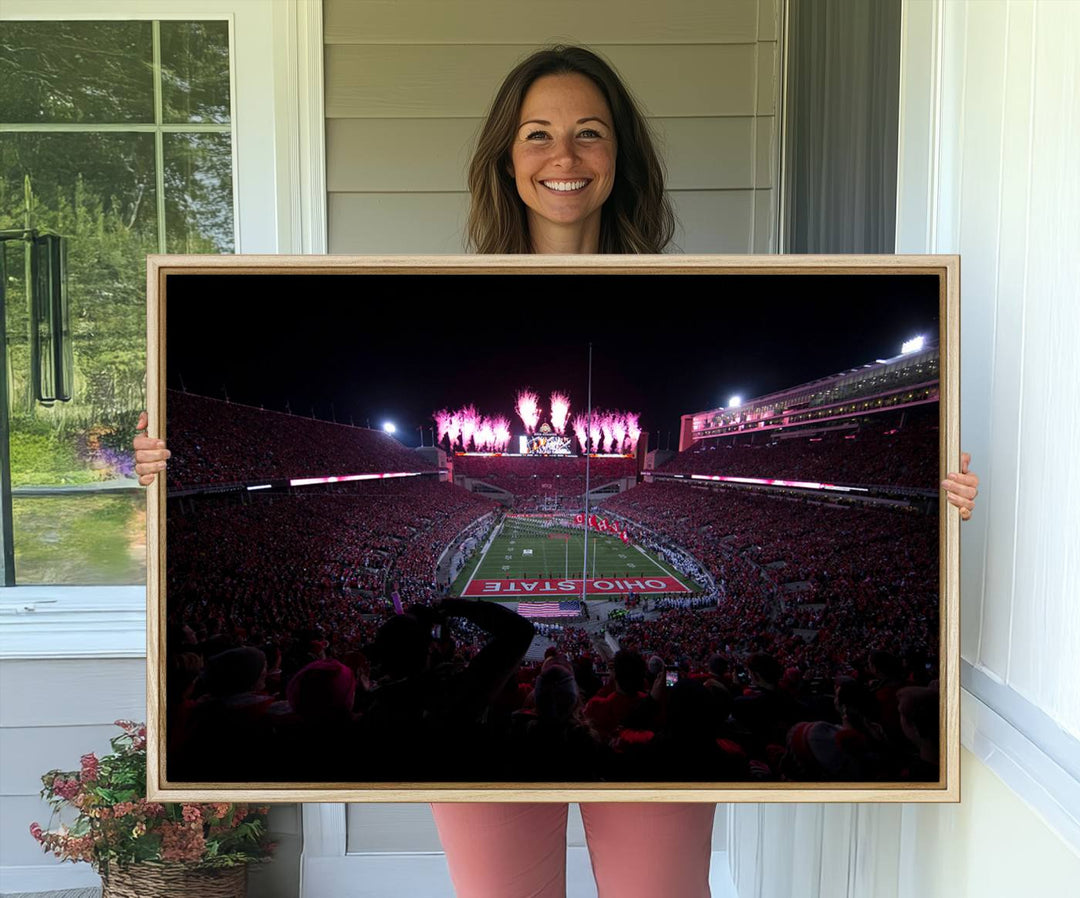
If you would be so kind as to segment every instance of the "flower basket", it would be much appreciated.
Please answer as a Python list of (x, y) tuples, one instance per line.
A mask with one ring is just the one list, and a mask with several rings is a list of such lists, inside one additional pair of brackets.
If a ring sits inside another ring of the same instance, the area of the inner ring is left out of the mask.
[(79, 771), (51, 770), (42, 777), (42, 796), (54, 810), (53, 823), (60, 812), (73, 821), (48, 830), (36, 822), (30, 825), (30, 833), (46, 852), (62, 860), (90, 863), (102, 877), (104, 898), (244, 898), (248, 864), (269, 861), (274, 848), (267, 830), (268, 808), (225, 802), (166, 804), (146, 800), (146, 727), (130, 721), (116, 721), (123, 733), (111, 740), (114, 752), (99, 758), (93, 754), (83, 755)]
[(247, 883), (247, 869), (245, 865), (215, 869), (205, 869), (177, 863), (158, 863), (144, 862), (124, 868), (114, 866), (102, 874), (102, 898), (220, 898), (245, 898)]

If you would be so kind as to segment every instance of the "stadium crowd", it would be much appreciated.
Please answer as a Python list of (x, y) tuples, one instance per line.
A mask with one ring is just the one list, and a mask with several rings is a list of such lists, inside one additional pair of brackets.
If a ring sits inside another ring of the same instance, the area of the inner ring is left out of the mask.
[(290, 494), (255, 494), (242, 504), (227, 496), (207, 496), (182, 504), (169, 502), (167, 516), (170, 550), (168, 557), (169, 608), (183, 622), (227, 626), (235, 633), (268, 637), (274, 632), (320, 628), (348, 639), (358, 610), (364, 613), (385, 610), (387, 587), (397, 580), (415, 600), (430, 600), (436, 592), (432, 581), (436, 558), (470, 523), (492, 512), (495, 503), (429, 477), (312, 487)]
[(823, 481), (855, 485), (885, 485), (937, 490), (938, 405), (934, 403), (900, 413), (880, 414), (831, 425), (834, 429), (813, 427), (800, 428), (804, 435), (792, 436), (790, 431), (781, 436), (775, 431), (739, 436), (727, 436), (702, 440), (671, 458), (659, 468), (658, 472)]
[[(938, 695), (926, 672), (885, 651), (863, 652), (845, 675), (817, 682), (762, 651), (739, 657), (717, 652), (700, 665), (669, 667), (660, 657), (624, 647), (607, 666), (583, 641), (568, 653), (552, 645), (542, 664), (521, 664), (534, 632), (531, 624), (499, 604), (448, 599), (436, 610), (418, 605), (386, 621), (354, 649), (334, 654), (323, 630), (305, 630), (258, 647), (228, 639), (222, 631), (176, 627), (169, 648), (169, 778), (180, 780), (299, 782), (594, 781), (669, 781), (936, 780)], [(488, 635), (482, 648), (465, 656), (459, 651), (450, 622), (457, 614)]]
[[(466, 477), (489, 484), (513, 494), (517, 511), (531, 511), (559, 501), (559, 507), (570, 507), (564, 503), (576, 500), (578, 504), (585, 491), (586, 477), (586, 459), (582, 457), (562, 458), (558, 457), (530, 458), (509, 457), (457, 456), (454, 460), (454, 479)], [(621, 479), (636, 477), (636, 459), (618, 457), (614, 458), (594, 458), (589, 460), (589, 488), (594, 489)]]
[[(651, 613), (637, 608), (621, 621), (544, 628), (552, 644), (543, 663), (524, 663), (536, 628), (505, 605), (443, 598), (433, 582), (436, 558), (496, 505), (450, 484), (419, 477), (256, 494), (189, 497), (168, 503), (168, 767), (170, 780), (279, 782), (922, 780), (937, 778), (937, 617), (936, 518), (890, 507), (836, 505), (733, 489), (693, 489), (685, 484), (646, 484), (608, 500), (603, 510), (641, 525), (704, 564), (715, 588), (698, 597), (654, 598)], [(617, 638), (622, 649), (610, 660), (594, 626)], [(209, 470), (239, 470), (211, 460)]]
[[(166, 403), (170, 446), (174, 457), (167, 469), (169, 489), (305, 477), (391, 472), (435, 471), (434, 466), (390, 436), (382, 432), (245, 406), (169, 389)], [(243, 452), (235, 451), (238, 446), (245, 447)]]
[[(769, 648), (786, 667), (796, 663), (816, 676), (833, 676), (846, 657), (857, 656), (861, 647), (873, 643), (900, 653), (906, 645), (927, 653), (937, 644), (938, 624), (937, 525), (935, 517), (897, 509), (812, 502), (731, 489), (711, 490), (668, 484), (643, 484), (607, 502), (603, 508), (644, 524), (658, 534), (682, 543), (707, 565), (717, 584), (719, 606), (713, 613), (671, 612), (672, 623), (683, 621), (676, 634), (650, 623), (626, 635), (638, 642), (650, 632), (647, 649), (665, 647), (669, 658), (676, 644), (694, 661), (713, 649), (711, 643), (760, 646), (770, 632)], [(796, 616), (800, 605), (813, 605), (817, 613), (816, 638), (806, 643), (790, 631), (805, 628), (806, 619)]]

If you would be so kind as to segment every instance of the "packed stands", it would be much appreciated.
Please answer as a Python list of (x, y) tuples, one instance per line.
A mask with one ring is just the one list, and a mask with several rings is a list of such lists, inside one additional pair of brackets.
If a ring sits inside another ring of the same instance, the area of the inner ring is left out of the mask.
[[(706, 615), (670, 613), (672, 621), (684, 620), (691, 626), (678, 640), (651, 622), (627, 632), (637, 645), (650, 633), (647, 647), (654, 650), (662, 645), (696, 663), (723, 644), (765, 647), (786, 664), (796, 663), (820, 676), (832, 676), (843, 658), (857, 656), (870, 640), (897, 653), (909, 647), (936, 654), (938, 577), (936, 568), (937, 518), (902, 509), (859, 506), (767, 495), (745, 490), (690, 488), (684, 484), (644, 484), (607, 502), (604, 509), (640, 523), (665, 538), (683, 545), (707, 565), (719, 586), (719, 609)], [(792, 635), (795, 629), (816, 629), (816, 638), (808, 645)], [(813, 628), (807, 614), (799, 612), (800, 606), (814, 606)]]
[(664, 474), (702, 474), (800, 480), (821, 480), (852, 485), (887, 485), (937, 490), (938, 407), (934, 404), (900, 412), (881, 413), (826, 428), (810, 427), (740, 436), (728, 436), (702, 440), (672, 458), (657, 471)]
[[(434, 582), (436, 560), (476, 520), (501, 513), (495, 503), (429, 476), (226, 495), (180, 493), (168, 501), (168, 771), (177, 781), (353, 782), (438, 781), (924, 781), (937, 779), (938, 637), (937, 518), (904, 505), (826, 500), (804, 494), (693, 487), (685, 482), (642, 484), (605, 501), (603, 510), (635, 523), (641, 542), (692, 556), (708, 573), (708, 594), (635, 602), (632, 615), (613, 622), (599, 616), (567, 626), (541, 625), (551, 643), (543, 663), (524, 664), (535, 626), (500, 604), (444, 599)], [(184, 451), (202, 454), (169, 482), (188, 485), (305, 474), (392, 469), (423, 470), (421, 461), (380, 434), (170, 394), (171, 473)], [(567, 460), (467, 459), (468, 476), (489, 478), (545, 475)], [(785, 443), (744, 453), (794, 466)], [(342, 440), (324, 457), (315, 446), (322, 438)], [(896, 436), (866, 433), (862, 445)], [(398, 594), (404, 614), (395, 613), (390, 594)], [(824, 453), (805, 466), (830, 464)], [(923, 485), (922, 473), (901, 476)]]
[[(314, 488), (318, 491), (254, 496), (242, 504), (229, 497), (201, 497), (198, 502), (170, 506), (168, 515), (170, 612), (182, 615), (188, 606), (212, 609), (246, 631), (268, 624), (293, 628), (323, 626), (345, 634), (357, 593), (382, 596), (394, 579), (408, 582), (413, 600), (430, 598), (436, 560), (457, 534), (493, 509), (494, 504), (457, 487), (425, 477)], [(346, 616), (326, 618), (330, 605)]]
[(289, 414), (250, 407), (171, 390), (166, 395), (168, 441), (172, 456), (167, 470), (169, 489), (228, 483), (242, 483), (290, 478), (368, 473), (434, 471), (434, 467), (417, 454), (383, 432), (322, 421)]
[[(489, 484), (512, 494), (515, 499), (515, 508), (520, 511), (532, 510), (546, 499), (553, 500), (558, 499), (563, 507), (569, 507), (575, 502), (579, 503), (585, 491), (586, 477), (586, 457), (552, 457), (536, 458), (505, 456), (472, 456), (460, 455), (453, 460), (455, 481), (467, 478)], [(619, 480), (636, 478), (636, 459), (618, 457), (614, 458), (593, 458), (589, 460), (589, 489), (593, 490)]]

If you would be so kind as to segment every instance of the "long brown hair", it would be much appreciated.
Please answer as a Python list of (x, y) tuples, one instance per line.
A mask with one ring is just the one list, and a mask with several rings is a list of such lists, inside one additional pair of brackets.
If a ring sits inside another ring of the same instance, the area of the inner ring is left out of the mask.
[(510, 171), (510, 151), (524, 97), (535, 80), (553, 74), (578, 74), (589, 78), (600, 90), (611, 110), (617, 145), (614, 186), (602, 210), (599, 253), (661, 253), (674, 236), (674, 217), (663, 187), (664, 174), (645, 119), (632, 96), (610, 65), (593, 52), (578, 46), (556, 46), (533, 53), (510, 72), (498, 90), (481, 131), (467, 176), (471, 199), (467, 230), (468, 246), (479, 254), (532, 252), (525, 209)]

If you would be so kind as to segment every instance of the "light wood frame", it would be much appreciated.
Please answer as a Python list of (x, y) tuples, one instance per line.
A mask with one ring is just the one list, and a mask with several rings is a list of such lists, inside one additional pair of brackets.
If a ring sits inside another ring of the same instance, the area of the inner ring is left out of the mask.
[[(936, 783), (659, 783), (442, 784), (438, 783), (319, 784), (199, 783), (169, 782), (165, 775), (165, 478), (159, 477), (148, 493), (147, 646), (148, 797), (154, 800), (183, 801), (239, 800), (255, 802), (550, 801), (769, 802), (859, 802), (864, 801), (953, 802), (960, 801), (959, 513), (942, 499), (939, 510), (941, 779)], [(939, 277), (940, 419), (939, 471), (942, 477), (959, 461), (959, 256), (475, 256), (150, 256), (147, 263), (149, 433), (165, 436), (163, 411), (165, 401), (166, 279), (173, 274), (425, 274), (429, 275), (538, 273), (598, 275), (611, 274), (657, 275), (748, 274), (814, 275), (843, 274), (933, 275)]]

